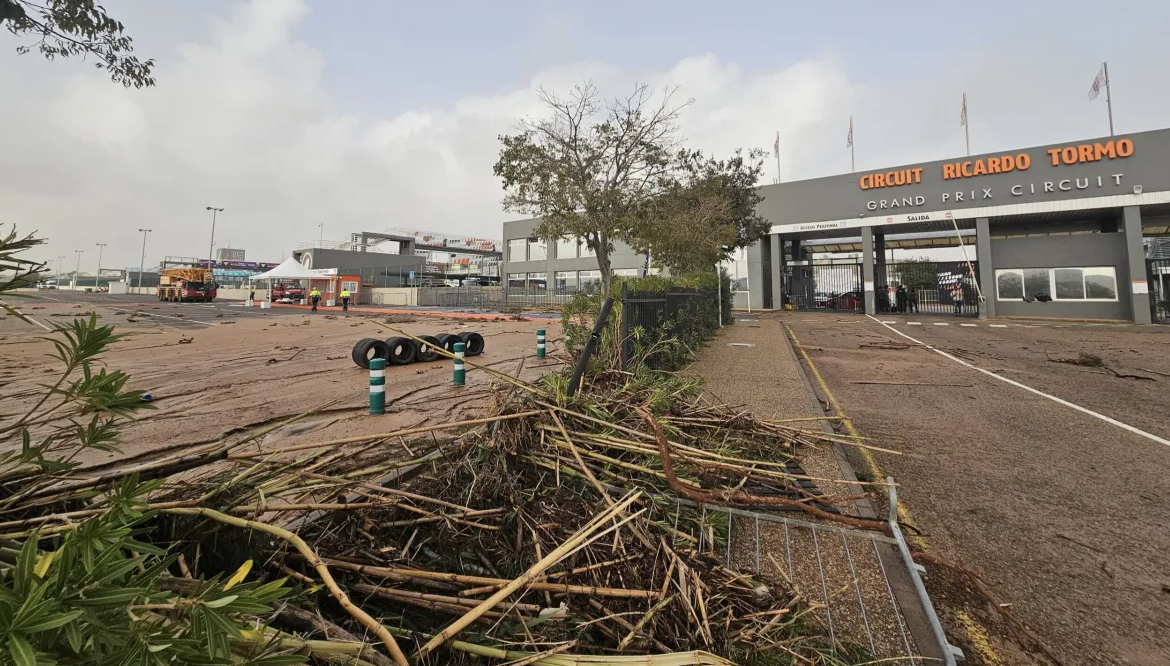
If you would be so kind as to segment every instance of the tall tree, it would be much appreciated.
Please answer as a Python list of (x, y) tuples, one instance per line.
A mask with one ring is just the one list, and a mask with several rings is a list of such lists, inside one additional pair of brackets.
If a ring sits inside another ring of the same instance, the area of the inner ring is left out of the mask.
[(152, 75), (154, 61), (150, 59), (143, 61), (134, 56), (132, 39), (124, 33), (123, 23), (109, 17), (102, 5), (94, 0), (0, 0), (0, 26), (18, 37), (28, 37), (33, 41), (17, 46), (18, 55), (36, 50), (49, 60), (59, 57), (92, 57), (96, 59), (95, 66), (106, 71), (114, 82), (139, 88), (152, 86), (156, 83)]
[(631, 234), (635, 250), (649, 254), (655, 263), (677, 273), (710, 271), (717, 262), (730, 258), (735, 251), (757, 242), (770, 231), (771, 224), (756, 211), (762, 199), (756, 187), (763, 172), (765, 152), (756, 148), (745, 152), (739, 149), (726, 161), (706, 156), (702, 152), (682, 150), (676, 156), (676, 168), (663, 179), (661, 191), (638, 207), (634, 215)]
[(596, 255), (603, 288), (608, 292), (612, 274), (610, 257), (616, 240), (634, 244), (635, 210), (659, 193), (666, 177), (675, 166), (679, 112), (688, 103), (675, 103), (675, 89), (665, 89), (659, 97), (646, 84), (638, 84), (630, 95), (604, 102), (591, 81), (575, 87), (569, 97), (560, 97), (541, 88), (538, 94), (548, 113), (542, 118), (521, 120), (516, 134), (499, 137), (503, 145), (493, 173), (503, 181), (505, 209), (541, 219), (535, 235), (549, 243), (566, 237), (582, 239)]

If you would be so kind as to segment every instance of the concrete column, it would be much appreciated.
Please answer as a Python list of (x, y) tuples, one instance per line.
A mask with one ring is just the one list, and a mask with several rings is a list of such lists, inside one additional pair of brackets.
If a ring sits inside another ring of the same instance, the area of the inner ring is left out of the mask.
[(771, 279), (763, 263), (762, 241), (748, 247), (746, 253), (748, 288), (748, 299), (747, 306), (754, 310), (758, 310), (764, 308), (763, 288), (765, 280)]
[(801, 239), (791, 239), (791, 253), (793, 262), (799, 262), (803, 260), (801, 244)]
[(873, 234), (874, 238), (874, 245), (875, 263), (878, 265), (886, 265), (886, 252), (884, 232), (876, 232)]
[(1118, 284), (1119, 289), (1129, 289), (1131, 298), (1133, 321), (1138, 324), (1152, 324), (1150, 296), (1148, 292), (1148, 283), (1145, 252), (1142, 241), (1142, 229), (1140, 208), (1136, 206), (1128, 206), (1123, 208), (1124, 231), (1128, 258), (1129, 285)]
[(995, 318), (995, 299), (996, 287), (988, 218), (976, 218), (976, 253), (978, 264), (978, 275), (979, 285), (985, 300), (979, 306), (979, 317), (983, 319)]
[(862, 228), (863, 288), (864, 292), (865, 314), (874, 315), (876, 310), (874, 287), (874, 235), (872, 227), (867, 226)]
[(783, 273), (785, 262), (783, 254), (784, 250), (784, 244), (779, 234), (772, 234), (769, 238), (771, 249), (770, 277), (772, 285), (772, 302), (769, 307), (777, 310), (782, 309), (783, 297)]

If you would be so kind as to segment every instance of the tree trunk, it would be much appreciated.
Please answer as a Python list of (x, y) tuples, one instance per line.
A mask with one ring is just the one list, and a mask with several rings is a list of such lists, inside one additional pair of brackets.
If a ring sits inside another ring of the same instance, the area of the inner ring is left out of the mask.
[(596, 236), (597, 246), (595, 250), (596, 257), (601, 276), (602, 291), (606, 296), (610, 295), (610, 290), (612, 279), (611, 262), (608, 250), (609, 240), (604, 232), (599, 232)]

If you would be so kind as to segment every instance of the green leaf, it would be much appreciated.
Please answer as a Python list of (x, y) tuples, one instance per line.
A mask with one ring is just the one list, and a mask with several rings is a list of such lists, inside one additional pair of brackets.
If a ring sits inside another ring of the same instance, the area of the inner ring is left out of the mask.
[(76, 653), (80, 653), (85, 643), (85, 639), (82, 630), (81, 623), (70, 623), (65, 626), (65, 636), (72, 650)]
[(22, 636), (18, 634), (11, 634), (9, 637), (9, 650), (14, 662), (18, 666), (36, 666), (37, 662), (35, 651), (29, 642)]
[(228, 595), (221, 598), (203, 602), (204, 605), (209, 608), (220, 608), (232, 603), (238, 599), (238, 595)]
[(83, 610), (75, 610), (64, 614), (53, 617), (49, 617), (39, 621), (23, 625), (19, 627), (20, 631), (27, 634), (32, 634), (58, 628), (67, 624), (84, 614)]
[(307, 661), (308, 657), (304, 655), (296, 654), (288, 654), (286, 655), (275, 655), (264, 657), (257, 659), (251, 663), (255, 666), (293, 666)]
[(78, 599), (72, 601), (73, 605), (85, 607), (99, 607), (127, 605), (147, 592), (145, 588), (116, 588), (103, 590), (92, 593), (87, 597)]
[(26, 594), (32, 584), (35, 564), (38, 558), (37, 539), (35, 533), (24, 542), (18, 555), (16, 568), (14, 574), (15, 591), (19, 594)]

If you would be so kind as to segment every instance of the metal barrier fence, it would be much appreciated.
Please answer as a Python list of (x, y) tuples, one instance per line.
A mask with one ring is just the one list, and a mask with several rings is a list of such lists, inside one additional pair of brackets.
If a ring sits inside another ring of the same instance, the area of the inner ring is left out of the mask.
[(786, 268), (787, 275), (784, 284), (785, 302), (798, 310), (821, 310), (864, 313), (864, 294), (862, 290), (862, 264), (813, 264), (811, 265), (793, 265)]
[(1165, 259), (1153, 259), (1147, 260), (1147, 268), (1148, 286), (1151, 303), (1152, 318), (1155, 323), (1170, 323), (1170, 258)]
[(969, 268), (966, 262), (907, 261), (875, 265), (875, 308), (878, 313), (895, 313), (900, 314), (915, 313), (977, 317), (979, 312), (979, 292), (972, 269), (977, 276), (978, 264), (973, 260)]
[(578, 293), (592, 293), (596, 288), (550, 290), (528, 287), (421, 287), (418, 293), (418, 305), (461, 308), (498, 309), (539, 309), (558, 310)]
[(668, 362), (670, 349), (660, 348), (663, 341), (672, 340), (687, 346), (694, 346), (711, 335), (718, 326), (718, 310), (717, 293), (697, 289), (687, 290), (679, 289), (663, 292), (628, 292), (624, 283), (622, 289), (622, 304), (619, 332), (621, 343), (621, 365), (623, 370), (631, 370), (639, 354), (648, 368), (661, 369)]

